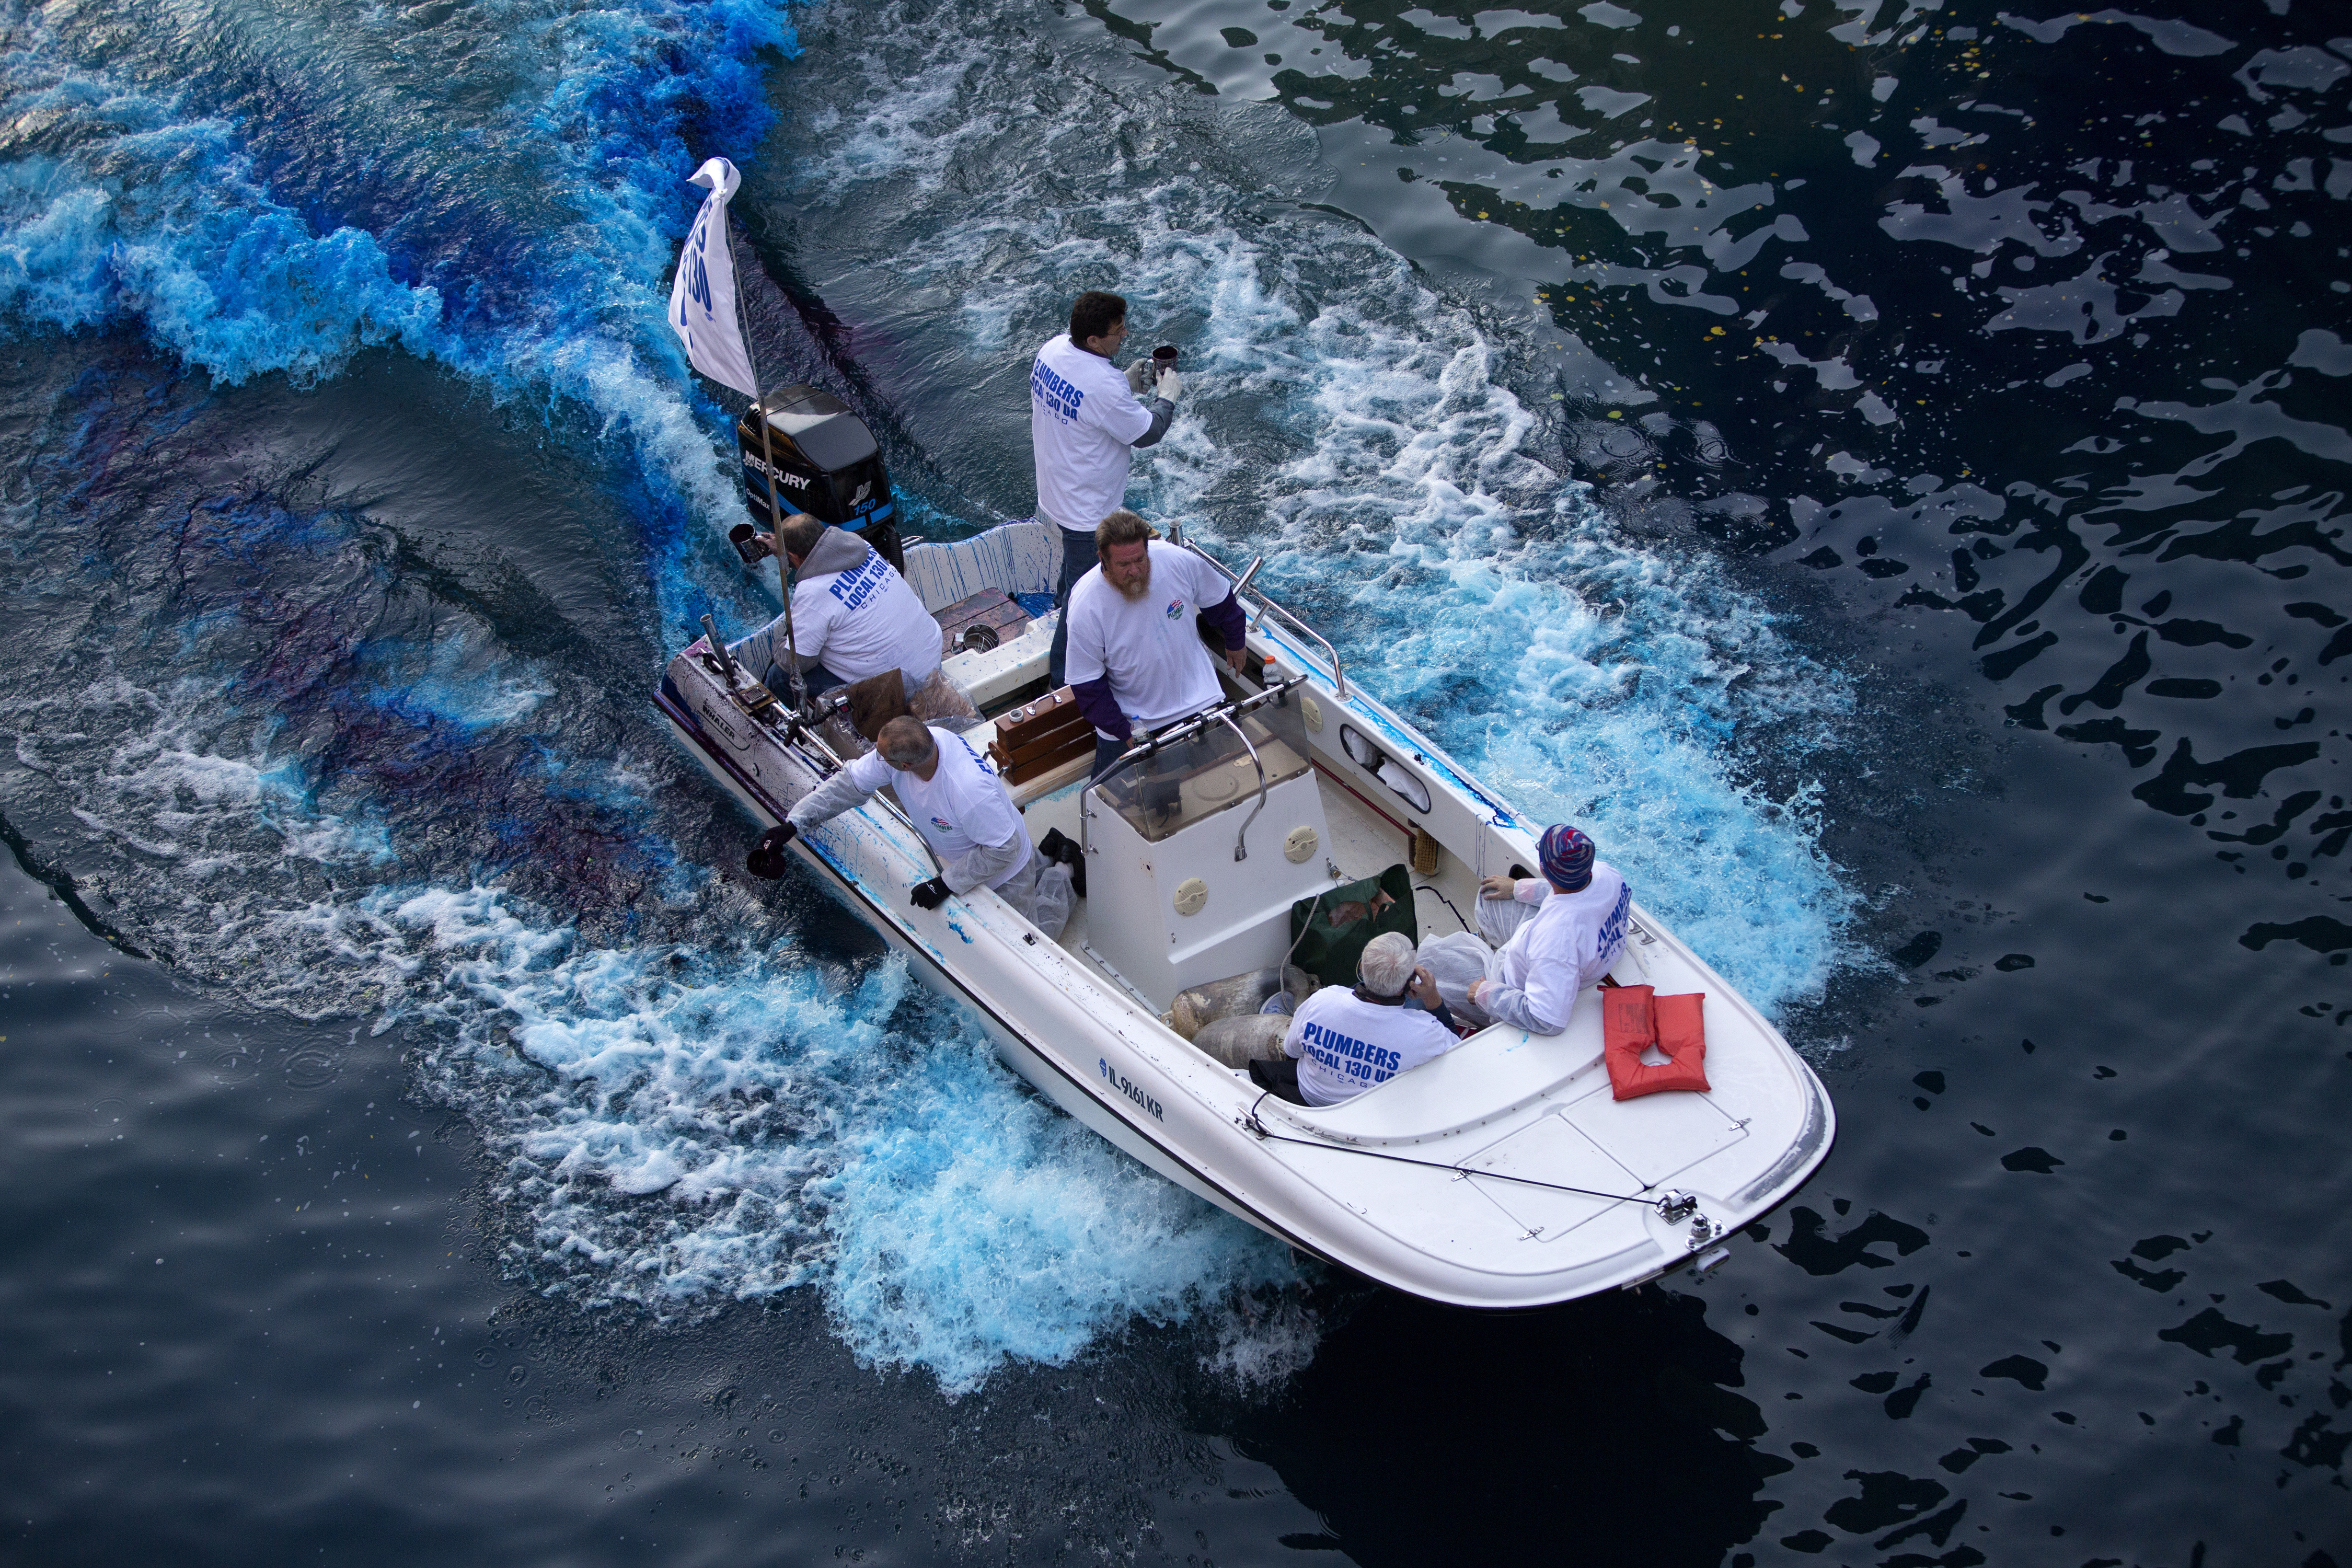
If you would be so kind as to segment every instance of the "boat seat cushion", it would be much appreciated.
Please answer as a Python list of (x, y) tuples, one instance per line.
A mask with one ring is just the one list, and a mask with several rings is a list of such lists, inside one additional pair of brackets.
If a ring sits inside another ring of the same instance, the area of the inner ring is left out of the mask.
[[(1605, 1060), (1614, 1099), (1621, 1101), (1665, 1090), (1707, 1091), (1710, 1087), (1705, 1073), (1704, 993), (1657, 996), (1650, 985), (1617, 985), (1601, 991)], [(1643, 1063), (1643, 1053), (1654, 1047), (1669, 1059), (1661, 1063)]]

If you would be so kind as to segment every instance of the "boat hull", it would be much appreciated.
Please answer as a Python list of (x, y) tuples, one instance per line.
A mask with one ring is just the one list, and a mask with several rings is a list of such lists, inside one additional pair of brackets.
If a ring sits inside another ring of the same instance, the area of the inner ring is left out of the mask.
[[(1642, 924), (1638, 939), (1676, 963), (1762, 1032), (1749, 1087), (1789, 1135), (1769, 1163), (1742, 1165), (1735, 1180), (1691, 1182), (1696, 1214), (1668, 1220), (1657, 1205), (1667, 1174), (1614, 1174), (1587, 1201), (1550, 1184), (1562, 1160), (1590, 1159), (1583, 1141), (1617, 1139), (1621, 1167), (1640, 1163), (1623, 1129), (1689, 1112), (1655, 1104), (1709, 1097), (1654, 1096), (1649, 1111), (1612, 1106), (1599, 1065), (1597, 994), (1588, 993), (1570, 1028), (1557, 1039), (1495, 1030), (1349, 1106), (1313, 1114), (1272, 1100), (1174, 1035), (1153, 1011), (985, 892), (928, 912), (912, 907), (907, 892), (933, 870), (913, 830), (879, 800), (794, 840), (793, 852), (847, 908), (901, 954), (922, 983), (968, 1007), (1005, 1064), (1058, 1107), (1158, 1174), (1305, 1253), (1426, 1299), (1483, 1308), (1529, 1307), (1639, 1283), (1697, 1258), (1790, 1194), (1826, 1154), (1835, 1130), (1827, 1098), (1807, 1068), (1694, 956)], [(691, 648), (673, 663), (655, 703), (677, 742), (760, 822), (776, 823), (819, 778), (822, 764), (751, 727)], [(1438, 1110), (1465, 1093), (1507, 1100), (1455, 1126), (1392, 1126), (1381, 1118)], [(1314, 689), (1330, 712), (1393, 732), (1396, 717), (1318, 680)], [(1745, 1138), (1754, 1113), (1716, 1142)], [(1490, 832), (1502, 810), (1483, 795)], [(1413, 760), (1433, 768), (1442, 755), (1419, 750)]]

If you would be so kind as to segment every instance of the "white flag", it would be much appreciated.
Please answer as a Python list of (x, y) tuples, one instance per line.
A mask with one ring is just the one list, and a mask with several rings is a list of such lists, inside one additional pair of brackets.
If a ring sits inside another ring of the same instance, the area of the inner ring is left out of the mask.
[(712, 191), (699, 210), (678, 261), (669, 309), (670, 324), (683, 340), (692, 366), (711, 379), (757, 399), (761, 395), (737, 317), (737, 289), (728, 236), (727, 204), (740, 185), (740, 174), (729, 160), (713, 156), (691, 178), (691, 182)]

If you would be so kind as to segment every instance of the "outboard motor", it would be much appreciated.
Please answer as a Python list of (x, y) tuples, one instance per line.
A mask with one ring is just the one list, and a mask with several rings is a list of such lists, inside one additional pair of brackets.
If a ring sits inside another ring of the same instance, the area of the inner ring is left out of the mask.
[[(876, 439), (866, 426), (836, 397), (822, 389), (798, 384), (772, 393), (767, 400), (777, 498), (787, 512), (804, 511), (824, 522), (855, 530), (901, 572), (904, 568), (895, 521), (895, 502)], [(771, 528), (767, 464), (761, 430), (748, 408), (737, 425), (748, 510), (761, 531)]]

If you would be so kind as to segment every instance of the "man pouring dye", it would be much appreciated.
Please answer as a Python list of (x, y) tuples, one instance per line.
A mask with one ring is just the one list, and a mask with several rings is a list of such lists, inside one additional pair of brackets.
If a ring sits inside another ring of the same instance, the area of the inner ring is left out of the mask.
[[(780, 544), (797, 578), (792, 592), (791, 635), (810, 695), (897, 668), (910, 702), (939, 668), (941, 658), (941, 630), (913, 588), (862, 537), (844, 528), (830, 527), (807, 513), (795, 513), (781, 525), (781, 539), (755, 536), (772, 549)], [(782, 616), (728, 650), (747, 668), (763, 671), (763, 682), (772, 693), (789, 692), (786, 617)]]
[(1110, 363), (1127, 335), (1127, 302), (1118, 294), (1087, 290), (1073, 304), (1067, 334), (1050, 339), (1036, 353), (1032, 374), (1032, 429), (1038, 517), (1056, 525), (1064, 550), (1055, 603), (1066, 612), (1050, 647), (1048, 678), (1051, 687), (1064, 684), (1068, 629), (1066, 607), (1076, 582), (1096, 564), (1094, 530), (1106, 516), (1123, 506), (1133, 450), (1158, 443), (1171, 422), (1181, 383), (1172, 367), (1154, 371), (1150, 361), (1140, 359), (1121, 373)]
[(851, 762), (793, 807), (785, 823), (768, 830), (747, 857), (747, 868), (766, 879), (782, 875), (784, 847), (794, 837), (866, 803), (885, 784), (892, 788), (904, 812), (943, 864), (940, 874), (913, 888), (909, 901), (925, 910), (987, 886), (1050, 938), (1058, 936), (1073, 907), (1070, 869), (1039, 856), (1004, 785), (960, 734), (902, 715), (882, 725), (875, 750)]
[(1630, 913), (1630, 888), (1621, 874), (1598, 859), (1594, 842), (1573, 826), (1554, 824), (1541, 837), (1539, 878), (1490, 877), (1484, 881), (1476, 912), (1485, 941), (1465, 931), (1427, 939), (1420, 945), (1419, 960), (1435, 974), (1440, 991), (1474, 1027), (1501, 1022), (1539, 1035), (1556, 1035), (1566, 1027), (1579, 993), (1603, 978), (1622, 951)]
[(1098, 563), (1071, 590), (1063, 620), (1068, 637), (1067, 674), (1079, 709), (1097, 730), (1097, 775), (1117, 760), (1136, 736), (1188, 717), (1223, 700), (1223, 692), (1195, 618), (1203, 612), (1224, 643), (1226, 659), (1237, 673), (1244, 668), (1245, 619), (1233, 584), (1200, 555), (1153, 538), (1150, 525), (1138, 514), (1124, 510), (1111, 512), (1094, 532)]

